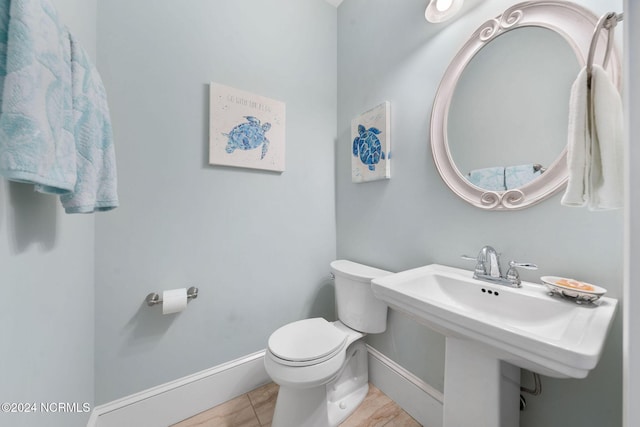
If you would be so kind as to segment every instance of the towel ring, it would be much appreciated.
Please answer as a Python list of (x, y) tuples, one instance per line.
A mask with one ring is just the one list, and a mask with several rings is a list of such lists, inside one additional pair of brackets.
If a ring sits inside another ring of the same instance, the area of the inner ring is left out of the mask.
[(599, 40), (600, 33), (603, 29), (607, 29), (607, 42), (604, 59), (602, 65), (603, 69), (607, 66), (613, 46), (614, 36), (614, 30), (617, 25), (617, 23), (623, 20), (623, 14), (618, 14), (614, 12), (610, 12), (600, 17), (595, 27), (588, 54), (586, 66), (587, 72), (587, 84), (589, 88), (591, 87), (592, 73), (596, 48)]

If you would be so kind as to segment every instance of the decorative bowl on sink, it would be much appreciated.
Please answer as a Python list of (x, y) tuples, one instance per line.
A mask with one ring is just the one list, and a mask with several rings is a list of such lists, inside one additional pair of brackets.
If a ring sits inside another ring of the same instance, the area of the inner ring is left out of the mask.
[(604, 288), (577, 280), (553, 276), (544, 276), (540, 278), (543, 283), (549, 290), (551, 294), (560, 296), (571, 300), (579, 304), (584, 303), (593, 303), (596, 301), (607, 292)]
[(433, 264), (372, 280), (372, 288), (376, 297), (386, 302), (389, 306), (407, 314), (423, 324), (447, 336), (478, 342), (499, 360), (549, 376), (560, 378), (584, 378), (598, 364), (617, 306), (617, 300), (603, 296), (592, 304), (579, 305), (559, 298), (551, 298), (543, 285), (523, 281), (521, 288), (513, 288), (474, 279), (472, 271)]

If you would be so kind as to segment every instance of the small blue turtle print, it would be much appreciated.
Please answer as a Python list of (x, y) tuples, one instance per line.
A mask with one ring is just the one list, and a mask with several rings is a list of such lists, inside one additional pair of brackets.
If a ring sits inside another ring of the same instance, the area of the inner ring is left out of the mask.
[(356, 137), (353, 142), (353, 155), (360, 158), (363, 164), (367, 165), (370, 171), (375, 171), (375, 166), (379, 163), (380, 159), (385, 159), (385, 154), (382, 150), (381, 143), (377, 136), (381, 131), (373, 126), (367, 130), (363, 125), (358, 125), (358, 130), (359, 136)]
[(247, 121), (236, 126), (227, 134), (222, 134), (229, 139), (225, 149), (227, 153), (233, 153), (236, 149), (247, 150), (254, 149), (262, 145), (261, 157), (259, 158), (262, 160), (267, 152), (269, 144), (269, 141), (264, 134), (271, 129), (271, 124), (267, 122), (261, 125), (260, 120), (252, 116), (243, 116)]

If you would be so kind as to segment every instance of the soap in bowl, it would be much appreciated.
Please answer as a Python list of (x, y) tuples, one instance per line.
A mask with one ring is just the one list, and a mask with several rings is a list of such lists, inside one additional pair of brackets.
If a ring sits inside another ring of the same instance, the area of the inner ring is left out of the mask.
[(551, 294), (557, 294), (575, 301), (579, 303), (584, 302), (594, 302), (606, 293), (608, 291), (601, 287), (591, 284), (568, 278), (553, 276), (542, 276), (541, 280), (549, 289)]

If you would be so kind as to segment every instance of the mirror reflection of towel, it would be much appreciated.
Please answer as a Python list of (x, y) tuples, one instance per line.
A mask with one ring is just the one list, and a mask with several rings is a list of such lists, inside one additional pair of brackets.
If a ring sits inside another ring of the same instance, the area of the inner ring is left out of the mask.
[(533, 164), (527, 164), (523, 165), (511, 166), (505, 168), (505, 185), (507, 190), (518, 188), (527, 184), (540, 176), (541, 172), (540, 170), (536, 170)]
[(469, 181), (474, 185), (483, 189), (493, 191), (505, 191), (505, 167), (490, 167), (488, 168), (477, 169), (469, 172), (468, 177)]

